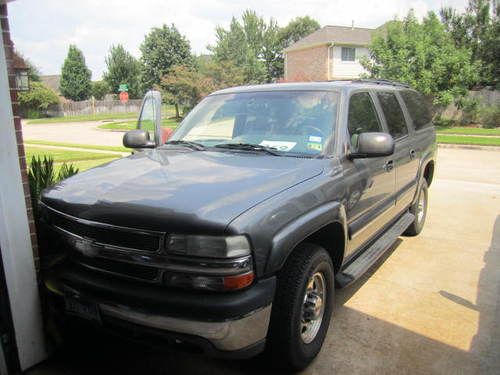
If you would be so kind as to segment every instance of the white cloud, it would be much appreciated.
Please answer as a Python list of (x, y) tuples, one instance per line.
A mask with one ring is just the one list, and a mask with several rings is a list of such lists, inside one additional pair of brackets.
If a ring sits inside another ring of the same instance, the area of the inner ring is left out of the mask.
[(20, 0), (9, 4), (10, 23), (12, 36), (17, 48), (46, 74), (59, 74), (69, 43), (74, 43), (83, 51), (94, 79), (99, 79), (105, 67), (104, 58), (111, 44), (122, 43), (134, 56), (139, 56), (139, 45), (152, 27), (174, 23), (189, 40), (195, 53), (204, 53), (208, 44), (214, 43), (215, 37), (214, 29), (216, 25), (228, 26), (232, 16), (238, 17), (246, 9), (253, 9), (266, 18), (275, 18), (280, 25), (284, 25), (293, 18), (307, 14), (318, 20), (321, 24), (350, 25), (353, 20), (358, 27), (376, 27), (386, 21), (395, 17), (403, 18), (410, 8), (414, 9), (417, 16), (421, 17), (431, 10), (438, 10), (444, 5), (464, 9), (466, 0), (445, 0), (438, 2), (430, 0), (381, 0), (377, 1), (349, 0), (290, 0), (286, 1), (266, 0), (144, 0), (139, 2), (130, 0), (94, 0), (78, 1), (56, 0)]

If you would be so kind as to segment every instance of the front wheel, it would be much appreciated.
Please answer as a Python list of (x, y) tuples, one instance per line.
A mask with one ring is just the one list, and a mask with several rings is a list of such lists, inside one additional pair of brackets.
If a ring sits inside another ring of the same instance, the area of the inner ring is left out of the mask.
[(305, 243), (296, 248), (287, 261), (278, 278), (278, 287), (274, 301), (268, 338), (267, 351), (277, 366), (284, 369), (296, 371), (303, 369), (316, 357), (321, 348), (328, 329), (333, 306), (334, 294), (334, 272), (331, 258), (326, 250), (317, 245)]
[(410, 208), (410, 212), (415, 216), (414, 220), (404, 233), (404, 235), (409, 236), (415, 236), (419, 234), (423, 228), (426, 220), (428, 203), (428, 186), (425, 178), (422, 182), (417, 200)]

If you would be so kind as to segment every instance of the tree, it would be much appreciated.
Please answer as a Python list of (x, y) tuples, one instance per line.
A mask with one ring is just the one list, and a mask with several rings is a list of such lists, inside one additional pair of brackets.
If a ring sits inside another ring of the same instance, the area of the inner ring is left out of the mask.
[(205, 96), (216, 89), (214, 82), (211, 78), (202, 74), (191, 67), (180, 65), (175, 65), (170, 71), (170, 73), (163, 77), (159, 86), (163, 93), (166, 101), (175, 105), (176, 113), (176, 118), (180, 117), (179, 106), (183, 109), (184, 115), (192, 108)]
[(465, 14), (461, 14), (451, 7), (441, 9), (440, 14), (447, 31), (451, 33), (455, 43), (458, 48), (467, 48), (471, 49), (471, 61), (478, 63), (480, 71), (479, 83), (497, 85), (500, 83), (500, 64), (497, 63), (500, 59), (500, 3), (498, 4), (492, 0), (470, 0)]
[(402, 22), (392, 21), (386, 24), (384, 30), (373, 37), (370, 49), (371, 60), (367, 59), (362, 60), (362, 64), (374, 78), (382, 78), (405, 82), (425, 94), (432, 97), (435, 103), (445, 105), (462, 96), (466, 93), (470, 85), (477, 81), (477, 65), (471, 62), (471, 53), (470, 49), (455, 46), (453, 39), (440, 22), (435, 13), (431, 12), (419, 23), (416, 19), (412, 10)]
[(216, 45), (207, 47), (213, 54), (216, 61), (231, 61), (244, 70), (245, 78), (245, 83), (262, 83), (271, 80), (273, 77), (267, 66), (264, 54), (267, 50), (267, 57), (269, 60), (274, 49), (275, 39), (272, 34), (277, 32), (277, 27), (275, 21), (271, 20), (268, 26), (263, 18), (257, 15), (254, 11), (246, 10), (241, 17), (241, 24), (237, 19), (233, 17), (228, 30), (218, 26), (216, 29)]
[(245, 74), (244, 69), (238, 66), (231, 60), (226, 60), (218, 62), (210, 55), (198, 56), (197, 61), (198, 71), (203, 75), (212, 79), (216, 89), (221, 89), (229, 87), (239, 86), (245, 84)]
[(142, 79), (142, 83), (146, 89), (152, 88), (156, 84), (160, 84), (162, 77), (168, 74), (173, 66), (178, 65), (192, 66), (195, 62), (191, 52), (190, 42), (178, 31), (174, 24), (170, 26), (164, 25), (160, 28), (153, 28), (149, 34), (145, 38), (140, 47), (142, 55), (141, 60), (143, 64)]
[(93, 81), (91, 84), (91, 94), (96, 100), (100, 100), (104, 99), (105, 95), (111, 92), (111, 91), (110, 87), (106, 81)]
[(41, 113), (47, 109), (51, 105), (59, 103), (59, 96), (52, 90), (41, 83), (35, 81), (30, 83), (30, 87), (29, 91), (18, 93), (18, 98), (23, 115), (30, 117), (40, 117)]
[(120, 44), (111, 46), (108, 54), (105, 59), (107, 70), (103, 73), (103, 78), (113, 93), (118, 93), (119, 84), (128, 84), (128, 91), (130, 98), (138, 98), (142, 97), (142, 92), (140, 89), (140, 81), (141, 67), (140, 62), (136, 59)]
[(254, 11), (246, 10), (241, 17), (241, 22), (233, 17), (227, 30), (219, 26), (216, 30), (216, 44), (209, 47), (217, 61), (232, 61), (235, 65), (245, 70), (245, 83), (255, 83), (270, 82), (279, 78), (283, 75), (283, 49), (287, 47), (292, 43), (316, 30), (320, 27), (317, 22), (309, 17), (299, 17), (293, 20), (285, 28), (280, 28), (274, 19), (270, 19), (268, 23)]
[(280, 43), (283, 48), (285, 48), (317, 30), (320, 28), (320, 24), (315, 20), (308, 16), (302, 17), (297, 17), (290, 21), (287, 26), (284, 27), (280, 30), (279, 35)]
[(60, 90), (62, 95), (67, 98), (76, 101), (87, 99), (91, 93), (91, 72), (86, 65), (83, 53), (74, 45), (70, 45), (67, 56), (62, 67), (60, 85)]

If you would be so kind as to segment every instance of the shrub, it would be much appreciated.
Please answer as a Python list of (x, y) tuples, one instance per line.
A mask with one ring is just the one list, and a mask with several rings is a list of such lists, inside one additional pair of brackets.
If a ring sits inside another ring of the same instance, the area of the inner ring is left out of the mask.
[(107, 82), (103, 81), (93, 81), (91, 84), (91, 94), (96, 100), (100, 100), (104, 99), (105, 95), (109, 93), (111, 91)]
[(31, 162), (28, 173), (28, 177), (30, 189), (32, 205), (35, 221), (38, 221), (38, 202), (41, 196), (41, 192), (46, 188), (61, 180), (69, 177), (77, 173), (78, 169), (71, 164), (69, 165), (63, 163), (57, 175), (54, 168), (54, 161), (52, 157), (43, 156), (43, 158), (39, 156), (33, 156)]
[(472, 123), (476, 123), (480, 122), (480, 117), (481, 103), (479, 99), (474, 97), (461, 97), (456, 103), (458, 108), (462, 110), (462, 114), (461, 123), (463, 125), (467, 125)]
[(480, 108), (479, 115), (480, 121), (485, 128), (493, 128), (500, 127), (500, 105), (495, 105), (493, 106), (485, 106)]
[(52, 90), (39, 82), (30, 82), (30, 90), (25, 92), (19, 92), (18, 97), (19, 102), (21, 107), (21, 110), (24, 115), (40, 117), (43, 112), (51, 105), (59, 103), (59, 98), (57, 94)]

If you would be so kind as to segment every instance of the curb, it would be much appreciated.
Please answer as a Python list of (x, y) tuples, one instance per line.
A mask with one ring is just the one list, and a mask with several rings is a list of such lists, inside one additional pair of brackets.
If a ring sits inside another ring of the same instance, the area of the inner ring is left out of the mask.
[(467, 149), (474, 150), (498, 151), (500, 151), (500, 147), (496, 146), (488, 146), (474, 145), (454, 144), (438, 143), (438, 147), (443, 148)]

